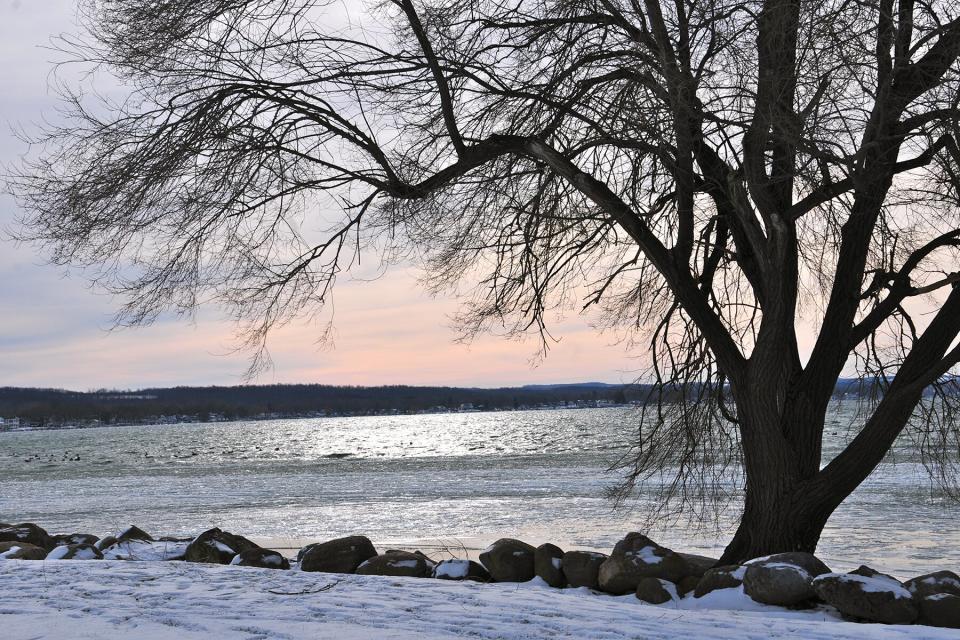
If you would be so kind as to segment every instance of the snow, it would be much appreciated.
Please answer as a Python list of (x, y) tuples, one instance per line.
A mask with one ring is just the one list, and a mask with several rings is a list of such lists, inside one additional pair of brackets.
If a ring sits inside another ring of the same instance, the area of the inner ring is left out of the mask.
[(447, 560), (437, 565), (434, 571), (435, 576), (456, 579), (461, 579), (467, 576), (470, 569), (468, 560)]
[(123, 560), (156, 561), (182, 557), (185, 552), (189, 542), (185, 541), (158, 541), (150, 542), (138, 540), (129, 540), (111, 546), (106, 549), (101, 550), (106, 560)]
[(829, 574), (824, 574), (815, 579), (814, 583), (822, 579), (829, 578), (838, 579), (843, 582), (854, 583), (858, 584), (861, 590), (866, 593), (891, 593), (896, 599), (912, 599), (912, 594), (896, 580), (881, 576), (876, 576), (868, 577), (855, 574), (844, 574), (833, 573)]
[(72, 562), (0, 561), (0, 609), (4, 640), (90, 640), (101, 638), (136, 638), (140, 640), (196, 640), (214, 638), (289, 640), (324, 638), (397, 640), (465, 638), (515, 640), (548, 640), (569, 639), (614, 640), (642, 637), (646, 640), (673, 640), (677, 638), (758, 640), (766, 638), (913, 640), (956, 640), (957, 631), (917, 626), (865, 625), (842, 621), (834, 610), (789, 611), (750, 602), (741, 589), (718, 590), (698, 600), (689, 597), (657, 606), (643, 604), (631, 595), (619, 597), (596, 594), (587, 589), (557, 590), (534, 584), (486, 584), (410, 578), (327, 574), (173, 562), (77, 561)]
[(554, 568), (558, 570), (560, 570), (562, 566), (562, 560), (563, 559), (554, 557), (555, 558), (551, 558), (551, 563)]
[(235, 550), (229, 546), (217, 540), (212, 539), (205, 541), (207, 545), (223, 553), (230, 554), (236, 554)]
[[(70, 548), (66, 545), (60, 545), (48, 553), (45, 560), (62, 560), (68, 553)], [(73, 559), (78, 560), (91, 560), (96, 559), (95, 553), (88, 548), (82, 548), (74, 555)]]
[(0, 559), (4, 559), (15, 554), (22, 548), (18, 546), (11, 546), (9, 549), (3, 552), (0, 552)]
[(66, 556), (69, 551), (69, 547), (65, 545), (60, 545), (55, 548), (48, 553), (46, 557), (47, 560), (57, 560), (62, 559)]
[(782, 562), (766, 562), (763, 566), (764, 568), (792, 570), (807, 580), (813, 580), (812, 576), (804, 569), (796, 565)]
[(655, 553), (655, 548), (651, 546), (646, 546), (636, 551), (633, 555), (634, 555), (644, 562), (644, 563), (649, 565), (661, 563), (663, 559)]
[(416, 560), (399, 560), (395, 561), (391, 561), (390, 564), (392, 567), (401, 568), (416, 568), (418, 564)]

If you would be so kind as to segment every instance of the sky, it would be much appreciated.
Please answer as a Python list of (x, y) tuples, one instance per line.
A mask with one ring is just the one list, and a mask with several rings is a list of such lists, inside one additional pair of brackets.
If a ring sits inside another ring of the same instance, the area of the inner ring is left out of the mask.
[[(449, 318), (457, 309), (456, 299), (430, 297), (417, 285), (415, 269), (400, 266), (374, 282), (337, 282), (333, 345), (318, 345), (321, 328), (305, 321), (278, 330), (268, 342), (274, 366), (253, 381), (258, 383), (395, 384), (478, 386), (485, 387), (590, 381), (624, 382), (633, 380), (642, 364), (642, 354), (631, 353), (611, 335), (598, 332), (590, 324), (597, 319), (572, 315), (550, 327), (557, 340), (544, 360), (536, 359), (538, 343), (483, 336), (469, 345), (458, 343)], [(183, 385), (242, 384), (249, 357), (234, 350), (233, 327), (213, 309), (203, 310), (194, 322), (167, 318), (148, 328), (111, 330), (111, 317), (118, 301), (92, 289), (83, 278), (47, 264), (36, 247), (14, 245), (2, 230), (14, 228), (18, 212), (13, 200), (0, 194), (0, 386), (58, 387), (79, 390)], [(56, 98), (48, 87), (55, 54), (47, 48), (53, 35), (75, 31), (75, 3), (71, 0), (0, 0), (0, 165), (10, 167), (28, 148), (13, 132), (36, 131), (42, 119), (55, 119)]]

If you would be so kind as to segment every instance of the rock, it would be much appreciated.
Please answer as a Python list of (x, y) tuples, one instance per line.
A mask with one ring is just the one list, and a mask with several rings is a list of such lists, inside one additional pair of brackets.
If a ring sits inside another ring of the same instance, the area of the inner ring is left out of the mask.
[(356, 568), (356, 574), (361, 575), (395, 576), (404, 577), (413, 577), (420, 578), (427, 577), (432, 574), (423, 556), (414, 553), (399, 551), (394, 551), (389, 553), (375, 556), (365, 561)]
[(562, 550), (555, 545), (546, 542), (535, 549), (534, 558), (534, 568), (535, 574), (545, 581), (549, 586), (557, 588), (562, 588), (566, 586), (567, 582), (563, 570), (563, 560), (564, 554)]
[(827, 573), (813, 579), (813, 586), (817, 594), (825, 601), (836, 608), (844, 615), (873, 622), (879, 622), (891, 624), (910, 624), (917, 619), (919, 611), (911, 593), (894, 579), (881, 576), (868, 577), (860, 574), (847, 574)]
[(67, 545), (72, 545), (82, 544), (95, 545), (99, 541), (99, 537), (92, 534), (75, 533), (71, 534), (58, 534), (51, 537), (56, 546)]
[(695, 575), (683, 577), (676, 585), (676, 589), (679, 597), (684, 597), (695, 590), (699, 583), (701, 578)]
[(272, 569), (277, 569), (286, 570), (290, 569), (289, 561), (278, 552), (269, 549), (259, 548), (247, 549), (235, 555), (229, 565), (238, 566), (245, 566)]
[(26, 542), (8, 541), (0, 542), (0, 560), (43, 560), (48, 553), (46, 549)]
[(56, 547), (46, 556), (45, 560), (98, 560), (104, 557), (100, 550), (91, 544), (70, 544)]
[(130, 525), (128, 528), (119, 533), (115, 537), (117, 542), (122, 542), (130, 540), (154, 541), (154, 539), (151, 535), (134, 525)]
[(586, 551), (569, 551), (564, 554), (562, 561), (562, 568), (569, 587), (586, 587), (592, 589), (599, 589), (599, 580), (598, 576), (600, 567), (609, 556), (601, 553)]
[(117, 539), (113, 536), (107, 536), (102, 538), (95, 543), (95, 545), (98, 549), (102, 551), (112, 546), (117, 543)]
[(480, 564), (471, 560), (452, 559), (442, 561), (435, 566), (432, 576), (437, 579), (452, 580), (468, 580), (480, 582), (490, 582), (492, 579), (488, 571)]
[(718, 559), (708, 557), (696, 554), (691, 554), (678, 552), (679, 556), (686, 560), (692, 571), (692, 575), (700, 578), (710, 569), (717, 565)]
[(726, 566), (716, 567), (707, 571), (700, 580), (694, 591), (694, 598), (700, 598), (714, 591), (722, 589), (739, 587), (743, 583), (743, 579), (746, 571), (746, 567), (738, 565), (724, 565)]
[(480, 561), (489, 572), (495, 582), (525, 582), (531, 580), (535, 574), (534, 568), (535, 548), (527, 543), (514, 539), (504, 538), (496, 541), (479, 555)]
[(363, 562), (377, 555), (376, 550), (370, 540), (364, 536), (351, 536), (313, 544), (303, 548), (298, 556), (301, 570), (306, 571), (337, 573), (354, 573)]
[(24, 542), (47, 550), (51, 550), (56, 546), (51, 537), (44, 529), (33, 523), (22, 523), (0, 529), (0, 542)]
[(661, 546), (640, 533), (630, 533), (616, 545), (610, 557), (601, 564), (598, 576), (600, 589), (616, 595), (621, 595), (635, 591), (640, 580), (645, 577), (659, 578), (675, 583), (687, 576), (695, 573), (686, 560), (671, 550)]
[(830, 572), (824, 563), (811, 554), (802, 552), (789, 552), (756, 559), (747, 562), (743, 580), (744, 591), (754, 600), (761, 603), (789, 607), (808, 606), (818, 595), (813, 589), (812, 582), (815, 577)]
[(647, 603), (656, 605), (664, 603), (675, 599), (676, 593), (676, 588), (674, 584), (661, 579), (649, 577), (645, 577), (640, 579), (635, 592), (636, 597), (640, 600)]
[(847, 573), (850, 575), (857, 575), (865, 577), (881, 577), (893, 581), (902, 586), (903, 586), (897, 579), (890, 575), (881, 573), (865, 565), (861, 565), (856, 569)]
[(939, 627), (960, 629), (960, 596), (949, 593), (940, 593), (918, 598), (919, 612), (919, 618), (917, 622), (924, 625)]
[(960, 576), (950, 571), (940, 571), (916, 577), (905, 582), (904, 585), (914, 596), (921, 597), (943, 594), (948, 594), (960, 596)]
[(431, 575), (434, 569), (438, 563), (419, 550), (411, 551), (404, 550), (388, 549), (383, 553), (384, 555), (397, 554), (405, 555), (411, 553), (418, 556), (423, 559), (427, 569), (427, 576)]
[(258, 545), (241, 536), (222, 531), (218, 528), (213, 528), (198, 535), (187, 547), (183, 558), (188, 562), (195, 562), (219, 564), (229, 564), (235, 555), (251, 549), (257, 549)]

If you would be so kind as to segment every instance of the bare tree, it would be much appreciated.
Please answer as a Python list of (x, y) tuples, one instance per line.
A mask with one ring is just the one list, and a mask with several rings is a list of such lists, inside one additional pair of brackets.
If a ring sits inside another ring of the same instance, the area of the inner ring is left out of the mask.
[[(359, 25), (342, 18), (339, 4), (310, 0), (80, 0), (87, 35), (63, 44), (75, 56), (124, 80), (132, 95), (118, 104), (71, 97), (68, 125), (48, 131), (38, 152), (10, 183), (28, 211), (22, 237), (47, 247), (56, 263), (94, 267), (93, 279), (128, 297), (120, 319), (143, 324), (169, 308), (186, 313), (205, 300), (230, 308), (255, 348), (270, 328), (327, 300), (334, 280), (361, 249), (421, 260), (435, 287), (473, 283), (461, 320), (467, 334), (496, 325), (545, 334), (548, 313), (586, 287), (584, 306), (602, 308), (610, 325), (633, 327), (651, 348), (656, 391), (627, 464), (629, 484), (641, 483), (668, 468), (667, 501), (729, 498), (727, 476), (743, 468), (744, 514), (722, 562), (788, 550), (814, 550), (829, 515), (871, 473), (901, 434), (914, 433), (931, 464), (955, 459), (959, 443), (950, 372), (960, 360), (959, 92), (960, 6), (951, 0), (424, 0), (393, 0), (371, 8)], [(825, 418), (838, 379), (850, 365), (873, 379), (876, 400), (839, 456), (821, 461)], [(798, 326), (814, 326), (816, 341), (806, 359), (798, 346)], [(319, 241), (303, 230), (320, 222), (331, 226)], [(947, 485), (952, 477), (946, 464), (935, 475)]]

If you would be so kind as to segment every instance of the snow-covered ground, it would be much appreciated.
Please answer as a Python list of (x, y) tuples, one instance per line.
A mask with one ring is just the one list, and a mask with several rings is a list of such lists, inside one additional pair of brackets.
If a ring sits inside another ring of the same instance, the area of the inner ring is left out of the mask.
[(75, 561), (0, 561), (0, 637), (5, 640), (134, 638), (141, 640), (237, 639), (248, 640), (336, 639), (341, 640), (450, 638), (511, 639), (653, 639), (868, 638), (880, 640), (958, 639), (959, 631), (916, 626), (865, 625), (843, 622), (829, 610), (792, 612), (752, 603), (738, 588), (715, 592), (698, 601), (691, 598), (658, 606), (645, 605), (632, 596), (612, 597), (581, 589), (555, 590), (534, 582), (522, 584), (480, 584), (421, 579), (313, 573), (169, 562)]

